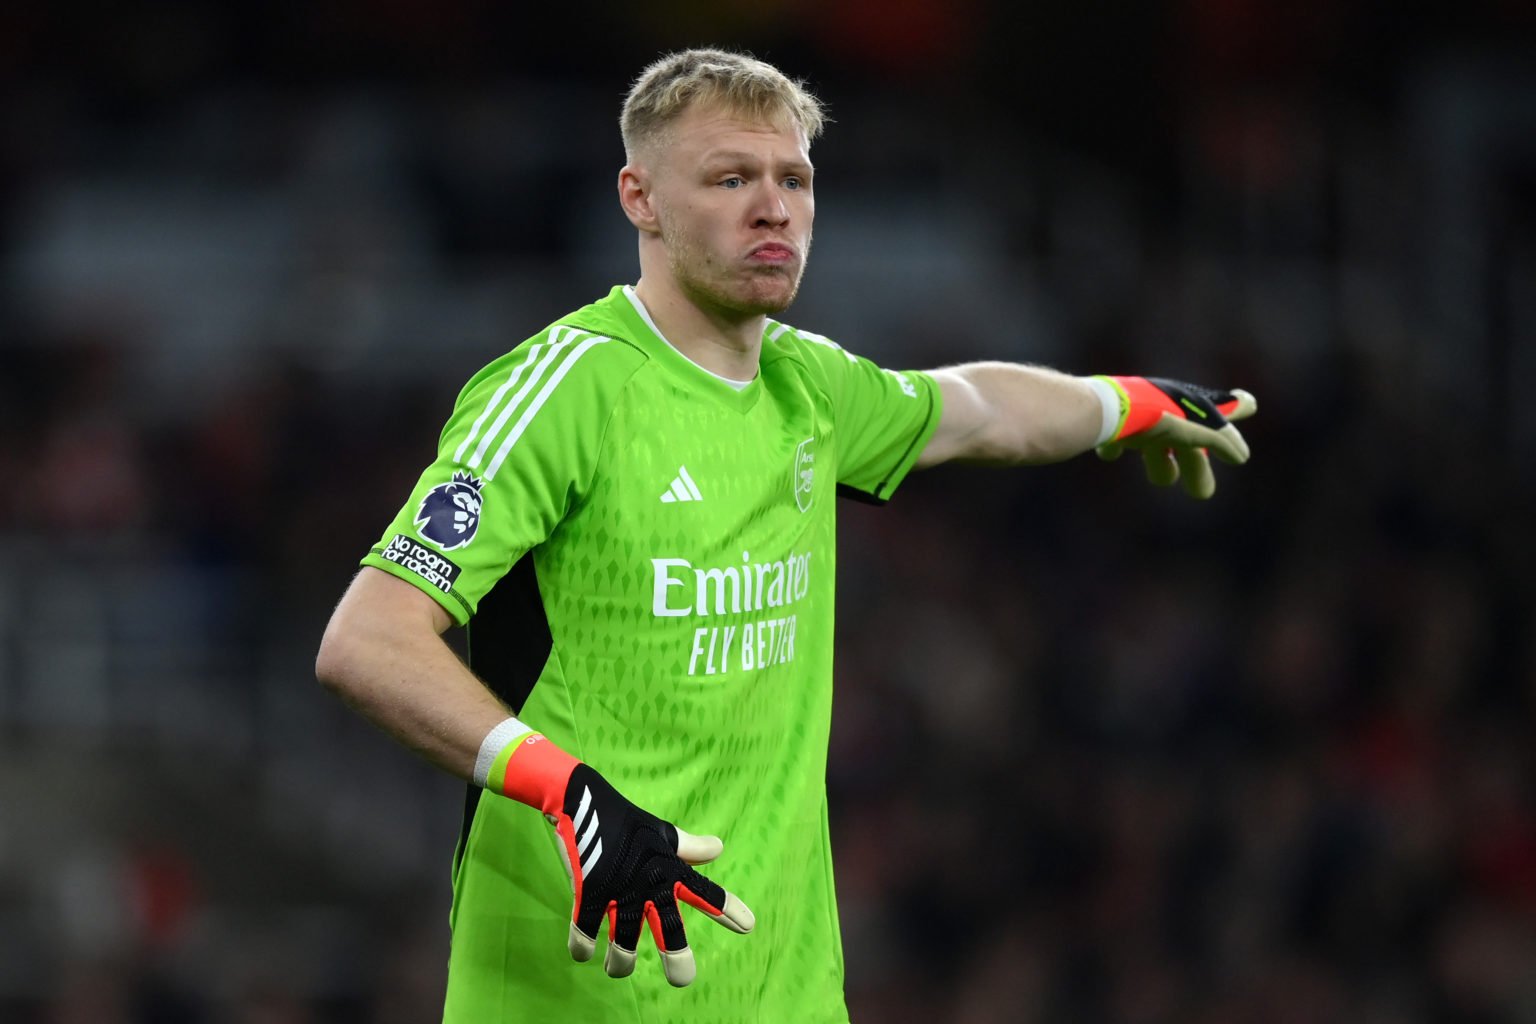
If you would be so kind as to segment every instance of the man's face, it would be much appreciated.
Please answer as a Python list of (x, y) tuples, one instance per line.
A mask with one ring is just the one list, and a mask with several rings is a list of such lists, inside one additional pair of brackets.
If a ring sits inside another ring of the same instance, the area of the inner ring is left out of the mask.
[(745, 120), (718, 107), (696, 106), (684, 112), (650, 160), (657, 223), (671, 274), (685, 295), (707, 312), (735, 316), (775, 313), (789, 306), (797, 291), (810, 246), (814, 208), (811, 166), (805, 134), (796, 127), (777, 127)]

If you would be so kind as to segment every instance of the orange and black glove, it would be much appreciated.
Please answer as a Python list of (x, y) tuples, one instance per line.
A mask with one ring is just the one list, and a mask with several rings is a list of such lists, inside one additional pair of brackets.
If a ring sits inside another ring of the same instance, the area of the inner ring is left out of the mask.
[(753, 913), (738, 899), (692, 867), (715, 859), (724, 849), (719, 837), (693, 835), (629, 802), (601, 774), (513, 718), (488, 735), (475, 776), (483, 786), (541, 810), (560, 838), (558, 848), (575, 892), (568, 941), (569, 952), (578, 963), (592, 959), (602, 922), (607, 917), (609, 940), (603, 967), (612, 978), (628, 977), (634, 970), (642, 924), (648, 925), (659, 949), (666, 979), (674, 986), (686, 986), (696, 978), (696, 963), (683, 926), (681, 904), (689, 904), (728, 929), (745, 935), (756, 925)]
[[(1107, 439), (1096, 447), (1097, 454), (1108, 462), (1118, 458), (1127, 447), (1141, 451), (1148, 479), (1158, 486), (1169, 486), (1182, 479), (1185, 491), (1194, 498), (1207, 499), (1215, 492), (1215, 480), (1207, 452), (1231, 464), (1241, 464), (1249, 460), (1249, 447), (1233, 423), (1252, 415), (1258, 407), (1253, 395), (1240, 389), (1220, 391), (1168, 379), (1125, 376), (1096, 376), (1091, 381), (1110, 387), (1118, 404), (1118, 421), (1107, 425)], [(1114, 412), (1113, 406), (1106, 406), (1106, 421)]]

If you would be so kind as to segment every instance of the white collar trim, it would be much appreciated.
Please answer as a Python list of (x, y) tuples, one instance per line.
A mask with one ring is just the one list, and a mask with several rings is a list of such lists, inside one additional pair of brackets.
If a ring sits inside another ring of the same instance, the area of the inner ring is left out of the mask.
[(680, 355), (698, 368), (739, 391), (750, 385), (751, 380), (744, 381), (724, 376), (702, 366), (690, 358), (667, 339), (654, 322), (647, 309), (634, 290), (633, 286), (625, 284), (622, 289), (626, 297), (654, 334)]

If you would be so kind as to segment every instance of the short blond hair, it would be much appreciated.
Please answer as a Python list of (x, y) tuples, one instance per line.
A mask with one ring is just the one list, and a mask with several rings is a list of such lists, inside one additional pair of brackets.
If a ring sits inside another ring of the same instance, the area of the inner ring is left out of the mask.
[(798, 126), (809, 141), (819, 136), (828, 119), (822, 102), (801, 82), (789, 78), (772, 65), (746, 54), (717, 49), (691, 49), (667, 54), (645, 68), (633, 83), (621, 111), (620, 126), (627, 157), (633, 158), (638, 151), (662, 137), (668, 128), (695, 102), (718, 104), (731, 112), (765, 124)]

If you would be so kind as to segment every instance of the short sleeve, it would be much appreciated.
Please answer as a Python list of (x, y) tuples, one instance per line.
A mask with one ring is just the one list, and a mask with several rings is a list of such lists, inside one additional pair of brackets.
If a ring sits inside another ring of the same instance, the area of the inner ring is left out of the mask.
[(379, 542), (360, 562), (398, 576), (434, 597), (460, 625), (472, 617), (480, 601), (522, 555), (546, 539), (579, 499), (594, 474), (615, 396), (642, 357), (608, 338), (558, 326), (524, 344), (482, 370), (465, 386), (441, 435), (437, 453)]
[(914, 465), (940, 421), (943, 400), (936, 382), (924, 372), (887, 370), (821, 336), (798, 330), (807, 354), (822, 370), (834, 408), (839, 490), (846, 494), (881, 503), (887, 500)]

